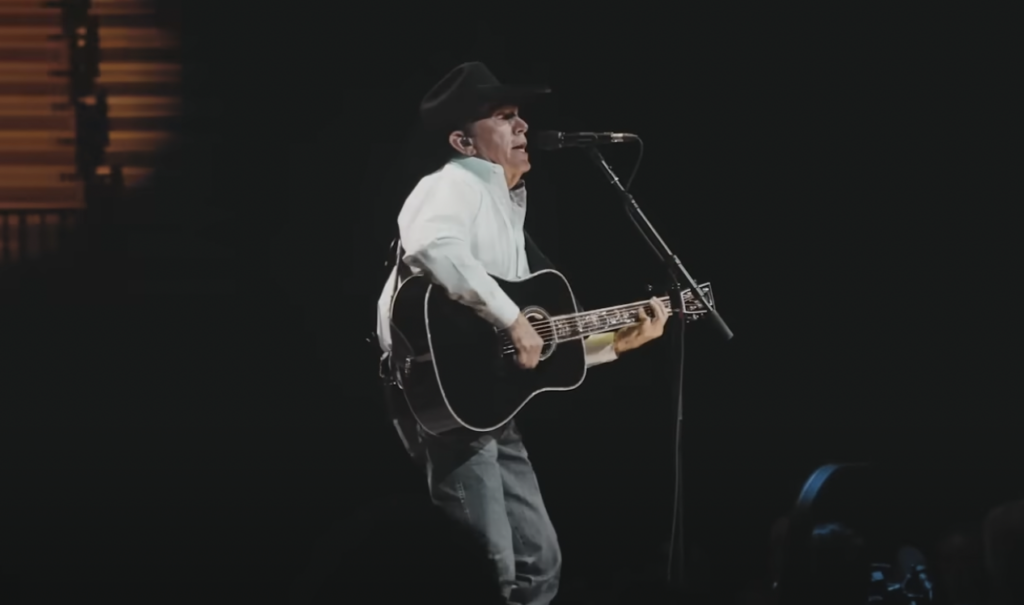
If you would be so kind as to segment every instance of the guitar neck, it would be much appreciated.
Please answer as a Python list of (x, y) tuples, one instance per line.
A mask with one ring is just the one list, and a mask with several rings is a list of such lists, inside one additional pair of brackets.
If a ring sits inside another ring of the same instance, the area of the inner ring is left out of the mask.
[[(563, 342), (581, 339), (594, 335), (615, 331), (635, 323), (639, 320), (639, 315), (641, 308), (649, 318), (654, 316), (651, 299), (622, 305), (574, 314), (552, 317), (545, 335), (557, 342)], [(688, 321), (699, 318), (708, 311), (688, 288), (682, 292), (682, 315), (684, 320)], [(673, 313), (672, 297), (665, 296), (656, 299), (669, 314)], [(714, 307), (710, 284), (701, 284), (700, 289), (710, 305)]]
[[(556, 342), (567, 342), (617, 330), (635, 323), (639, 320), (639, 313), (642, 308), (648, 317), (653, 317), (654, 312), (650, 300), (571, 315), (551, 318)], [(658, 299), (667, 312), (671, 313), (671, 301), (667, 296)]]

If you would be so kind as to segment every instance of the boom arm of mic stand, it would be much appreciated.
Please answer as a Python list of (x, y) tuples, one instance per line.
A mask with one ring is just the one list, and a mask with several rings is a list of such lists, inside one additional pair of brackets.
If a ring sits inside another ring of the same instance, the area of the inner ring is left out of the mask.
[[(668, 563), (668, 580), (682, 593), (685, 588), (685, 550), (683, 521), (684, 491), (682, 452), (684, 330), (685, 318), (680, 316), (674, 324), (671, 333), (675, 355), (673, 387), (673, 400), (676, 409), (674, 466), (675, 470), (675, 491)], [(615, 188), (622, 200), (633, 223), (658, 258), (667, 269), (678, 297), (683, 282), (689, 287), (691, 292), (702, 304), (709, 316), (727, 341), (734, 335), (714, 308), (710, 305), (699, 287), (651, 224), (597, 149), (591, 146), (589, 154)]]
[(669, 272), (672, 279), (679, 285), (686, 285), (707, 311), (707, 316), (721, 333), (725, 340), (730, 340), (734, 335), (719, 314), (709, 303), (703, 292), (682, 264), (680, 260), (669, 248), (639, 207), (633, 197), (622, 185), (620, 181), (599, 151), (594, 146), (587, 149), (593, 161), (597, 164), (616, 190), (624, 203), (632, 221), (652, 250)]

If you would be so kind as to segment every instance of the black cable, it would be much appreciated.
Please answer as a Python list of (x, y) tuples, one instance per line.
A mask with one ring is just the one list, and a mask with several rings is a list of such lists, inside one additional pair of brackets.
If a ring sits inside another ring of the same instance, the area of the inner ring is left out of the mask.
[[(674, 433), (674, 491), (672, 511), (672, 524), (668, 557), (668, 581), (671, 582), (676, 568), (681, 569), (685, 564), (685, 545), (683, 537), (685, 531), (680, 522), (682, 508), (684, 504), (682, 450), (683, 445), (682, 432), (682, 406), (683, 372), (681, 367), (676, 370), (673, 398), (675, 404)], [(673, 330), (672, 347), (678, 347), (679, 355), (678, 364), (682, 365), (684, 358), (684, 340), (681, 333)], [(676, 321), (685, 321), (685, 317), (676, 317)], [(676, 560), (674, 556), (677, 552), (680, 559)], [(683, 582), (685, 578), (679, 577), (679, 583)]]

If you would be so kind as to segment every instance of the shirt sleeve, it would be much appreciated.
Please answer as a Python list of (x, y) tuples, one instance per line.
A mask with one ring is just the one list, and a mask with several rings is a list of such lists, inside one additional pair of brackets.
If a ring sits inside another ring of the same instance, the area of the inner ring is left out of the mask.
[(608, 333), (587, 337), (584, 341), (584, 345), (586, 364), (587, 368), (617, 360), (618, 356), (614, 348), (614, 333)]
[(452, 299), (468, 306), (484, 319), (501, 329), (509, 327), (519, 315), (520, 309), (489, 274), (472, 253), (470, 245), (470, 232), (482, 202), (482, 194), (467, 183), (450, 177), (437, 180), (403, 208), (399, 218), (400, 237), (405, 251), (404, 261), (410, 266), (423, 271), (444, 288)]

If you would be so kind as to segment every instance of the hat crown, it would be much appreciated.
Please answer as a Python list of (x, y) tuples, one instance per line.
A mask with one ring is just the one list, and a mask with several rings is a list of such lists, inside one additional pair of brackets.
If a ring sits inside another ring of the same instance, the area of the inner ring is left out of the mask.
[(479, 86), (491, 86), (500, 85), (499, 81), (483, 63), (477, 62), (468, 62), (460, 65), (451, 71), (428, 92), (424, 99), (424, 104), (430, 104), (451, 94), (461, 91), (468, 91)]
[(430, 128), (459, 127), (462, 123), (482, 118), (481, 111), (488, 105), (503, 102), (515, 102), (532, 94), (547, 92), (547, 89), (522, 89), (503, 85), (494, 75), (484, 63), (475, 61), (461, 64), (452, 70), (434, 86), (430, 90), (424, 97), (420, 105), (420, 113), (425, 124)]

